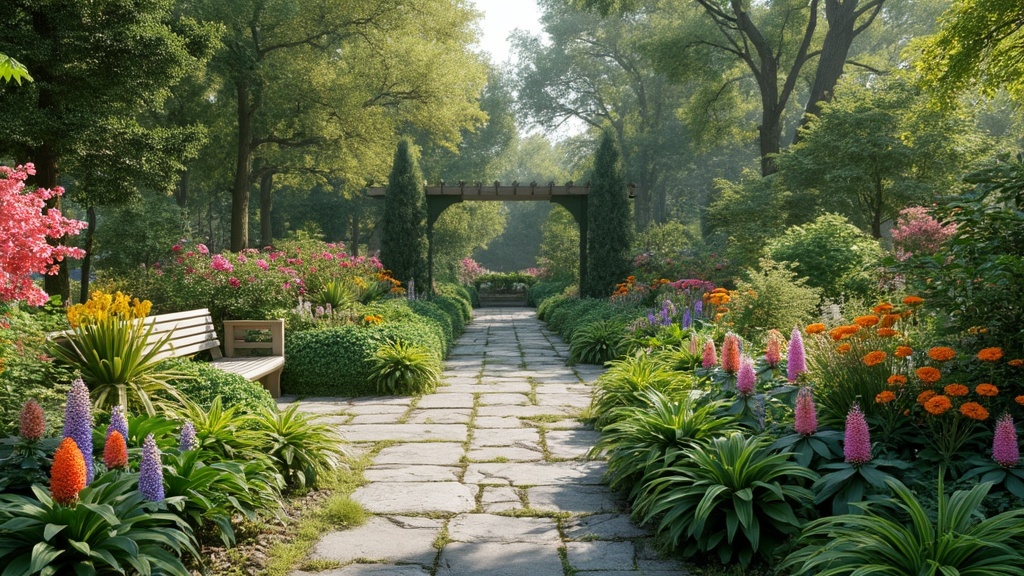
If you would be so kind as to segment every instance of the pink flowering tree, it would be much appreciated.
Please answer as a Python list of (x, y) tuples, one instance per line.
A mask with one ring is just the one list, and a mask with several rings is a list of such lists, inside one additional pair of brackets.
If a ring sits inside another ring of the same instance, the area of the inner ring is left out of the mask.
[(55, 263), (66, 257), (81, 258), (85, 253), (79, 248), (48, 244), (47, 239), (55, 240), (69, 234), (75, 234), (86, 226), (85, 222), (65, 218), (59, 210), (53, 209), (43, 212), (47, 199), (64, 194), (60, 187), (49, 190), (40, 188), (34, 191), (26, 191), (24, 183), (28, 176), (36, 174), (32, 163), (12, 169), (6, 166), (0, 166), (0, 222), (0, 301), (24, 300), (32, 305), (42, 305), (48, 301), (49, 296), (32, 281), (31, 274), (54, 274), (58, 271)]
[(933, 217), (926, 208), (918, 206), (906, 208), (900, 211), (897, 221), (897, 225), (892, 230), (893, 243), (897, 259), (901, 261), (905, 260), (916, 254), (923, 256), (936, 254), (945, 242), (954, 235), (957, 229), (955, 223), (943, 224)]

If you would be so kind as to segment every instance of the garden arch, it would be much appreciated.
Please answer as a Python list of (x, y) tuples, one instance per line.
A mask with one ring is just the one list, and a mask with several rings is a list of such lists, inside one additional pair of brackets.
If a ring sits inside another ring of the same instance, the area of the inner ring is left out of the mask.
[[(524, 185), (514, 181), (509, 185), (502, 185), (497, 180), (493, 184), (485, 185), (480, 182), (473, 184), (461, 182), (455, 185), (447, 185), (443, 182), (436, 186), (427, 186), (425, 190), (427, 214), (428, 260), (428, 283), (433, 286), (433, 228), (438, 218), (449, 206), (466, 201), (548, 201), (559, 205), (567, 209), (577, 222), (580, 233), (579, 258), (580, 262), (580, 284), (584, 283), (587, 267), (588, 198), (589, 190), (589, 182), (585, 185), (576, 185), (571, 181), (559, 186), (550, 181), (547, 185), (538, 185), (535, 181)], [(386, 187), (368, 188), (368, 196), (383, 198), (386, 193)], [(629, 184), (629, 197), (634, 198), (635, 185)]]

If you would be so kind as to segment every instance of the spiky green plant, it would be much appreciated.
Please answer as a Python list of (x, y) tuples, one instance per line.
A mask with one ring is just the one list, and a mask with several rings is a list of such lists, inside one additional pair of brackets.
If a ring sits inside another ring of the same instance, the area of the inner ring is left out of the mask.
[(673, 372), (654, 358), (641, 352), (632, 356), (609, 362), (609, 368), (598, 380), (592, 411), (598, 417), (594, 425), (599, 429), (617, 420), (621, 413), (615, 409), (628, 406), (644, 406), (646, 402), (644, 392), (651, 389), (658, 390), (670, 398), (687, 395), (691, 389), (693, 380), (690, 375)]
[(433, 391), (441, 377), (441, 366), (439, 360), (435, 354), (421, 347), (400, 341), (383, 344), (371, 359), (372, 367), (369, 381), (375, 385), (378, 392), (385, 394), (419, 394)]
[(579, 363), (596, 364), (600, 365), (619, 356), (625, 337), (625, 327), (623, 323), (612, 320), (604, 320), (588, 324), (577, 330), (573, 335), (570, 347), (570, 363), (574, 364)]
[(265, 450), (290, 487), (295, 488), (314, 487), (321, 476), (340, 465), (344, 452), (341, 446), (342, 441), (334, 429), (299, 411), (299, 404), (293, 404), (284, 410), (264, 409), (252, 417), (258, 431), (263, 437)]

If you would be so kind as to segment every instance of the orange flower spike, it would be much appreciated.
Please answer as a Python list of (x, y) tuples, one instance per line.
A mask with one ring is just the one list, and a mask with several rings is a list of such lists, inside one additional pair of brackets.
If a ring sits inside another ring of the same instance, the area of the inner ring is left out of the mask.
[(885, 361), (887, 354), (883, 351), (875, 350), (870, 352), (866, 355), (861, 358), (862, 363), (869, 367), (877, 365)]
[(933, 367), (927, 367), (916, 368), (915, 373), (919, 380), (927, 384), (932, 384), (938, 381), (941, 377), (941, 372), (937, 369)]
[(1020, 405), (1024, 406), (1024, 395), (1019, 395), (1015, 397), (1015, 402)]
[(127, 469), (128, 465), (128, 456), (126, 443), (124, 438), (119, 431), (113, 430), (105, 441), (103, 458), (105, 465), (108, 469)]
[(935, 361), (944, 362), (952, 359), (956, 357), (956, 352), (952, 348), (943, 346), (931, 347), (927, 352), (927, 356)]
[(882, 316), (881, 323), (882, 328), (890, 328), (902, 319), (902, 315), (898, 314), (886, 314)]
[(941, 415), (948, 411), (952, 406), (952, 404), (948, 397), (941, 395), (937, 395), (927, 401), (924, 405), (925, 410), (931, 414), (937, 416)]
[(988, 383), (982, 383), (977, 385), (975, 389), (976, 394), (983, 397), (993, 397), (999, 395), (999, 389), (995, 385)]
[(982, 361), (999, 361), (1003, 356), (1003, 352), (1001, 348), (997, 347), (981, 349), (977, 354), (977, 358)]
[(961, 384), (953, 383), (955, 384), (950, 384), (944, 387), (944, 391), (947, 396), (954, 397), (960, 397), (965, 396), (970, 392), (967, 386)]
[(885, 327), (876, 329), (876, 334), (880, 337), (888, 338), (898, 336), (899, 332), (891, 328)]
[(79, 492), (85, 488), (87, 475), (84, 457), (73, 439), (69, 438), (64, 438), (54, 455), (53, 463), (51, 469), (50, 488), (54, 501), (65, 506), (74, 504), (77, 500)]
[(860, 316), (854, 319), (854, 324), (860, 327), (866, 328), (875, 326), (880, 320), (878, 316), (870, 315), (866, 315), (864, 316)]

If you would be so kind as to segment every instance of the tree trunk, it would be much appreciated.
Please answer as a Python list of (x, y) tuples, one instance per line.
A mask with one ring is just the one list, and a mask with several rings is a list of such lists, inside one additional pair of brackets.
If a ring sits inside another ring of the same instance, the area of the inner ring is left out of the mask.
[(238, 133), (236, 167), (234, 184), (232, 192), (231, 217), (230, 250), (235, 252), (248, 248), (248, 215), (252, 162), (252, 143), (253, 117), (250, 105), (250, 87), (247, 80), (238, 80), (236, 84)]
[(881, 238), (881, 222), (883, 209), (884, 189), (881, 174), (876, 174), (875, 181), (875, 193), (874, 204), (872, 207), (871, 233), (876, 240)]
[[(859, 0), (825, 0), (826, 18), (829, 24), (823, 43), (805, 111), (800, 123), (800, 128), (804, 127), (811, 118), (821, 113), (821, 104), (831, 101), (836, 84), (841, 76), (854, 38)], [(800, 130), (798, 129), (793, 138), (794, 144), (800, 141)]]
[(267, 170), (262, 173), (260, 180), (260, 218), (261, 240), (262, 245), (266, 247), (272, 246), (273, 242), (272, 231), (271, 213), (272, 209), (272, 193), (274, 172), (271, 170)]
[(781, 107), (765, 106), (762, 117), (762, 123), (759, 127), (759, 134), (761, 169), (762, 176), (768, 176), (778, 171), (774, 158), (781, 151), (781, 136), (782, 132)]
[(87, 217), (87, 224), (85, 239), (85, 256), (82, 261), (81, 269), (80, 302), (88, 302), (89, 296), (91, 266), (93, 255), (94, 238), (97, 222), (95, 207), (89, 206), (86, 211)]
[(178, 184), (174, 192), (175, 200), (178, 206), (184, 210), (187, 206), (188, 192), (190, 177), (190, 170), (187, 169), (180, 173)]
[(353, 257), (357, 257), (359, 253), (360, 231), (360, 222), (362, 209), (363, 193), (360, 193), (360, 195), (354, 199), (351, 229), (352, 230), (350, 252)]

